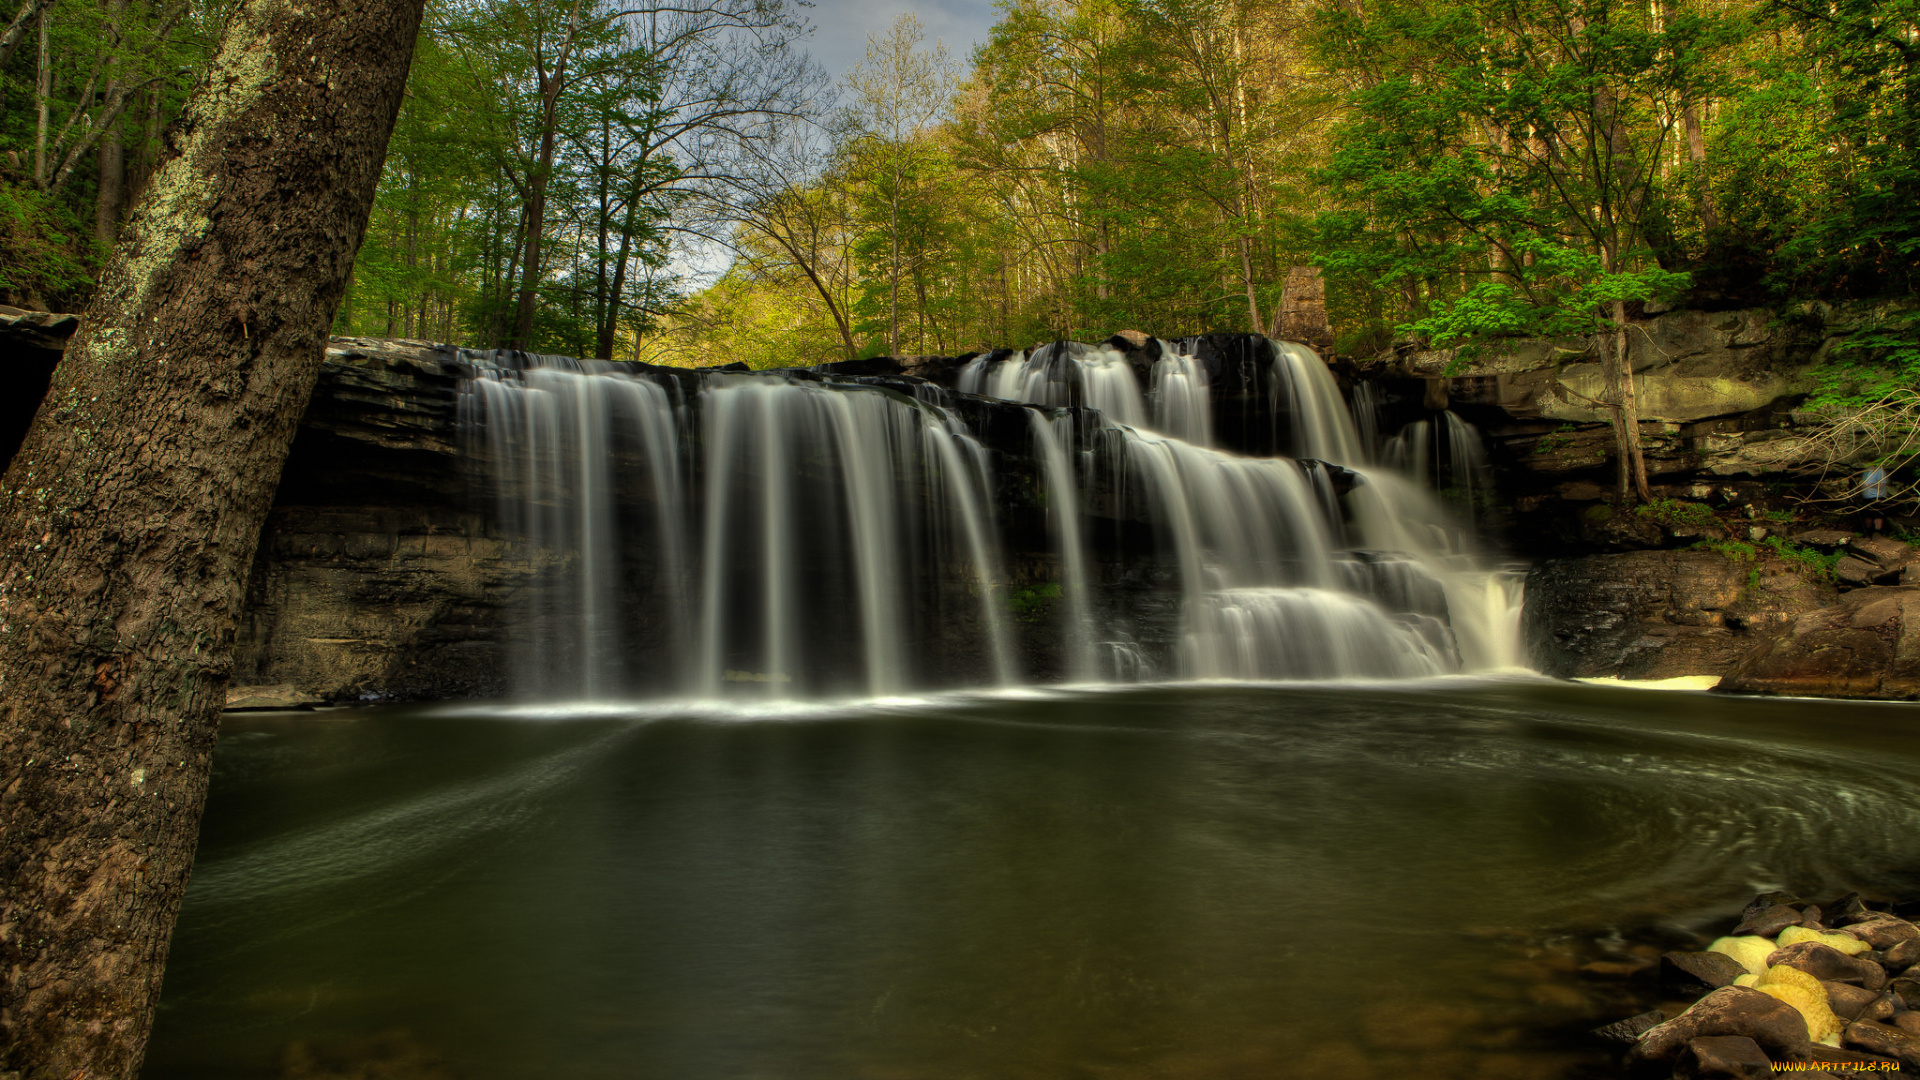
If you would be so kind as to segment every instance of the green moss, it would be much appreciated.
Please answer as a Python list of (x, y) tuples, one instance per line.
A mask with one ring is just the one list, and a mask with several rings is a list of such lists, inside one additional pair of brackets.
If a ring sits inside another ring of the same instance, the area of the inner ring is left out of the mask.
[(1715, 551), (1734, 562), (1755, 562), (1759, 556), (1759, 549), (1753, 544), (1741, 541), (1727, 540), (1703, 540), (1691, 546), (1695, 550)]
[(1718, 519), (1712, 509), (1704, 504), (1668, 499), (1655, 499), (1636, 508), (1635, 513), (1670, 529), (1699, 530), (1718, 525)]
[(1843, 555), (1839, 552), (1826, 553), (1771, 535), (1764, 542), (1773, 553), (1787, 563), (1798, 568), (1819, 580), (1830, 580), (1834, 567)]
[(1027, 586), (1012, 590), (1007, 596), (1006, 603), (1009, 612), (1016, 617), (1028, 622), (1037, 622), (1044, 616), (1052, 601), (1059, 599), (1063, 594), (1060, 584), (1051, 582), (1038, 585)]

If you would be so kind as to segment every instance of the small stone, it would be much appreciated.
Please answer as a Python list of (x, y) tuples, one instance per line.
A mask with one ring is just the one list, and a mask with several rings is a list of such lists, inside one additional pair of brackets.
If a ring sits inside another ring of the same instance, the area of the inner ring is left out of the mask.
[(1895, 1060), (1853, 1049), (1815, 1044), (1811, 1051), (1814, 1062), (1839, 1065), (1848, 1067), (1832, 1071), (1847, 1076), (1858, 1076), (1861, 1065), (1897, 1065)]
[(1847, 555), (1838, 560), (1832, 569), (1832, 574), (1839, 581), (1858, 586), (1869, 585), (1884, 571), (1876, 564), (1852, 555)]
[(1727, 955), (1741, 964), (1748, 972), (1756, 975), (1764, 973), (1768, 964), (1767, 958), (1779, 948), (1776, 943), (1765, 938), (1750, 935), (1738, 937), (1722, 937), (1711, 942), (1707, 951)]
[(1823, 981), (1822, 986), (1826, 990), (1830, 1006), (1836, 1015), (1849, 1022), (1860, 1018), (1870, 1005), (1885, 996), (1850, 984), (1832, 981)]
[(1872, 1021), (1862, 1020), (1848, 1025), (1843, 1037), (1844, 1045), (1898, 1060), (1904, 1069), (1920, 1069), (1920, 1036), (1897, 1027)]
[(1773, 905), (1744, 919), (1732, 932), (1733, 936), (1757, 936), (1769, 938), (1775, 937), (1788, 927), (1801, 925), (1805, 917), (1801, 910), (1787, 905)]
[(1842, 547), (1853, 538), (1853, 534), (1838, 530), (1826, 529), (1815, 529), (1801, 532), (1790, 537), (1794, 542), (1806, 546), (1829, 551)]
[(1920, 939), (1908, 939), (1883, 950), (1876, 950), (1865, 954), (1868, 958), (1879, 964), (1890, 973), (1902, 973), (1916, 964), (1920, 964)]
[(1858, 892), (1847, 894), (1825, 906), (1826, 920), (1830, 926), (1843, 927), (1861, 919), (1870, 917), (1873, 913), (1866, 907)]
[(1898, 998), (1906, 1009), (1920, 1009), (1920, 979), (1912, 976), (1904, 976), (1892, 980), (1887, 988)]
[(1778, 890), (1759, 894), (1745, 906), (1742, 912), (1743, 921), (1774, 906), (1788, 906), (1798, 909), (1805, 906), (1805, 902), (1793, 894)]
[(1844, 928), (1844, 932), (1860, 939), (1875, 949), (1885, 950), (1904, 941), (1920, 940), (1920, 928), (1908, 921), (1883, 912), (1869, 912), (1866, 916), (1849, 922)]
[(1676, 952), (1663, 953), (1660, 966), (1660, 979), (1663, 984), (1688, 993), (1703, 993), (1724, 986), (1732, 985), (1737, 978), (1749, 970), (1739, 960), (1722, 952)]
[(1913, 1035), (1920, 1036), (1920, 1013), (1909, 1010), (1890, 1015), (1888, 1018), (1880, 1018), (1881, 1021)]
[(1862, 958), (1851, 957), (1825, 944), (1803, 940), (1780, 949), (1768, 957), (1768, 964), (1792, 967), (1808, 974), (1821, 981), (1833, 981), (1847, 983), (1877, 992), (1887, 986), (1887, 974), (1880, 966)]
[(1704, 1036), (1733, 1035), (1752, 1038), (1771, 1059), (1783, 1061), (1809, 1061), (1811, 1044), (1804, 1019), (1793, 1007), (1765, 993), (1747, 988), (1729, 986), (1714, 990), (1677, 1017), (1647, 1030), (1629, 1052), (1627, 1060), (1630, 1065), (1674, 1062), (1693, 1039)]
[(1593, 1029), (1589, 1034), (1600, 1041), (1628, 1046), (1637, 1041), (1642, 1034), (1666, 1020), (1665, 1014), (1658, 1010), (1652, 1010)]
[(1741, 1036), (1703, 1036), (1691, 1039), (1676, 1063), (1675, 1076), (1705, 1080), (1759, 1080), (1772, 1076), (1772, 1061), (1752, 1038)]

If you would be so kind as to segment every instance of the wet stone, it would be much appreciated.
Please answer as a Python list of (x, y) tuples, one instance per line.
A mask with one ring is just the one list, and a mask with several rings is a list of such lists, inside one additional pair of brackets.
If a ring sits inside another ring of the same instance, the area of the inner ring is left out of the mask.
[(1909, 968), (1920, 962), (1920, 939), (1910, 939), (1896, 943), (1883, 950), (1876, 950), (1867, 954), (1868, 958), (1877, 963), (1891, 974), (1896, 973), (1903, 973)]
[(1768, 966), (1783, 965), (1803, 971), (1819, 980), (1841, 982), (1860, 986), (1871, 991), (1879, 991), (1887, 985), (1887, 974), (1879, 965), (1862, 958), (1850, 957), (1831, 946), (1809, 941), (1803, 941), (1778, 950), (1767, 958)]
[(1844, 930), (1878, 950), (1886, 950), (1903, 942), (1920, 940), (1920, 928), (1905, 920), (1882, 912), (1872, 912), (1863, 918), (1858, 918), (1846, 924)]
[(1873, 1003), (1884, 996), (1847, 983), (1824, 980), (1822, 984), (1827, 993), (1829, 1004), (1835, 1014), (1845, 1020), (1850, 1021), (1861, 1018)]
[(1772, 1076), (1772, 1061), (1753, 1039), (1740, 1036), (1707, 1036), (1692, 1039), (1676, 1063), (1675, 1076), (1705, 1080), (1754, 1080)]
[(1665, 1014), (1658, 1010), (1652, 1010), (1593, 1029), (1590, 1034), (1600, 1041), (1625, 1045), (1630, 1045), (1637, 1041), (1642, 1034), (1666, 1020)]
[(1738, 961), (1722, 953), (1710, 952), (1676, 952), (1665, 953), (1661, 958), (1660, 977), (1662, 984), (1684, 991), (1701, 993), (1733, 984), (1736, 979), (1747, 973), (1747, 969)]
[(1747, 917), (1730, 933), (1733, 937), (1751, 935), (1772, 938), (1790, 926), (1801, 925), (1805, 916), (1799, 909), (1781, 904), (1776, 904)]
[(1747, 987), (1727, 986), (1711, 992), (1682, 1014), (1645, 1032), (1628, 1053), (1628, 1065), (1638, 1067), (1675, 1062), (1693, 1039), (1706, 1036), (1730, 1035), (1751, 1038), (1771, 1059), (1785, 1061), (1808, 1061), (1811, 1043), (1805, 1022), (1798, 1011), (1781, 1000)]
[(1866, 1020), (1850, 1023), (1843, 1036), (1844, 1046), (1898, 1060), (1904, 1069), (1920, 1069), (1920, 1037), (1899, 1027)]

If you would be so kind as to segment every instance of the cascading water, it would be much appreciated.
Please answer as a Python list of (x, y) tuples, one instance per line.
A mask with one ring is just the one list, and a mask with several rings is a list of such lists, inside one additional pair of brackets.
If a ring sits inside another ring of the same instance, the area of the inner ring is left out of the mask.
[[(1122, 401), (1122, 415), (1155, 417), (1152, 427), (1104, 417), (1122, 450), (1110, 468), (1143, 488), (1145, 509), (1173, 555), (1181, 583), (1184, 625), (1177, 659), (1184, 674), (1202, 678), (1403, 677), (1518, 666), (1519, 576), (1481, 565), (1470, 528), (1463, 529), (1431, 494), (1386, 471), (1365, 468), (1371, 455), (1325, 363), (1305, 346), (1273, 341), (1266, 382), (1270, 446), (1291, 446), (1294, 458), (1248, 458), (1215, 450), (1182, 434), (1205, 430), (1206, 409), (1193, 409), (1190, 387), (1206, 385), (1206, 369), (1196, 358), (1198, 338), (1176, 344), (1159, 341), (1152, 402)], [(1074, 387), (1089, 401), (1097, 384), (1111, 387), (1121, 354), (1112, 349), (1049, 350), (974, 362), (962, 374), (962, 387), (1043, 405), (1074, 404)], [(1159, 378), (1166, 357), (1179, 358), (1178, 376)]]
[[(1365, 462), (1369, 456), (1325, 364), (1307, 348), (1263, 341), (1264, 354), (1226, 373), (1198, 338), (1137, 353), (1067, 342), (970, 362), (957, 376), (959, 392), (1027, 402), (1022, 436), (1003, 430), (1007, 410), (921, 382), (812, 373), (700, 373), (512, 354), (474, 354), (462, 407), (473, 454), (487, 462), (502, 525), (524, 553), (519, 681), (531, 694), (597, 697), (661, 692), (701, 696), (891, 695), (926, 686), (1012, 684), (1028, 678), (1133, 679), (1169, 672), (1192, 678), (1401, 678), (1515, 665), (1518, 581), (1484, 568), (1465, 529), (1429, 491)], [(1295, 453), (1252, 458), (1213, 447), (1218, 398), (1229, 381), (1267, 413), (1232, 429)], [(1044, 536), (1037, 554), (1008, 563), (1007, 531)], [(962, 416), (997, 430), (990, 448)]]
[(1415, 420), (1386, 442), (1382, 457), (1385, 465), (1406, 473), (1440, 493), (1454, 513), (1473, 529), (1481, 516), (1481, 502), (1491, 494), (1491, 471), (1478, 429), (1451, 410), (1441, 412), (1436, 419)]
[[(718, 696), (731, 686), (772, 697), (839, 692), (884, 696), (933, 679), (1008, 684), (1015, 676), (999, 592), (1002, 579), (983, 453), (953, 414), (896, 393), (826, 382), (708, 374), (664, 384), (620, 365), (476, 355), (462, 411), (473, 442), (489, 460), (504, 526), (520, 540), (535, 580), (526, 592), (520, 683), (532, 693), (594, 697), (652, 690)], [(948, 671), (929, 672), (918, 644), (953, 622), (971, 626), (977, 655), (940, 657)]]

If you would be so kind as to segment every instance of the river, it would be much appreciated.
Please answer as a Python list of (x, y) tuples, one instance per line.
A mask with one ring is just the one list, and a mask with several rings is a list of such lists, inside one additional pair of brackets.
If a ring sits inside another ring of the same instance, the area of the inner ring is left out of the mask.
[(663, 703), (530, 707), (465, 703), (226, 718), (195, 870), (177, 931), (145, 1078), (254, 1078), (793, 1078), (1568, 1077), (1591, 1074), (1609, 1059), (1577, 1033), (1642, 1008), (1651, 988), (1610, 968), (1710, 931), (1764, 888), (1920, 895), (1920, 765), (1914, 706), (1729, 697), (1461, 676), (1396, 684), (1167, 686), (983, 693), (749, 708)]

